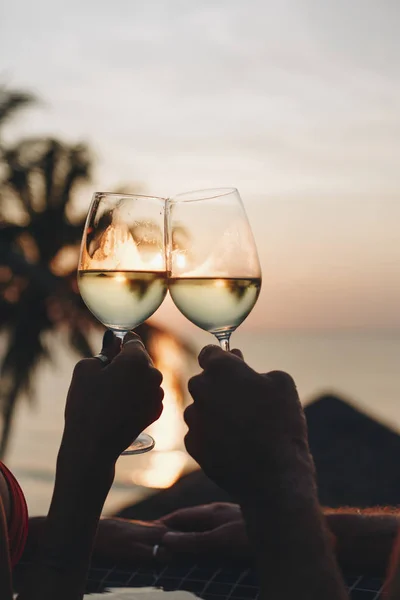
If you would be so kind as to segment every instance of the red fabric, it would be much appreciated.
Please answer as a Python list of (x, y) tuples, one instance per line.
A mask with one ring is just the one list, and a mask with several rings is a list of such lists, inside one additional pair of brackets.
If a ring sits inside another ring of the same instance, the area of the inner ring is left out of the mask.
[(26, 542), (28, 534), (28, 511), (24, 495), (17, 481), (13, 475), (0, 460), (0, 470), (4, 477), (8, 485), (10, 496), (10, 517), (8, 525), (8, 531), (10, 558), (12, 566), (15, 566), (21, 558)]

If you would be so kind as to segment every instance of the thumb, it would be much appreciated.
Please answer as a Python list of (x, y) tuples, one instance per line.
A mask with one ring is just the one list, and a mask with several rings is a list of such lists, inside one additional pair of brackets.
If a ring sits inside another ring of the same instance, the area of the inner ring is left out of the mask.
[(162, 539), (162, 544), (166, 549), (176, 553), (181, 553), (186, 552), (192, 554), (204, 553), (204, 551), (208, 551), (210, 548), (209, 532), (167, 532)]
[(131, 331), (125, 335), (122, 346), (122, 353), (123, 353), (132, 357), (135, 356), (143, 355), (147, 361), (150, 366), (154, 366), (151, 358), (143, 342), (139, 336), (135, 332)]
[(235, 355), (241, 359), (244, 360), (244, 358), (243, 354), (240, 349), (236, 349), (236, 348), (231, 350), (231, 353)]
[(168, 529), (175, 530), (179, 532), (197, 532), (209, 530), (213, 527), (214, 519), (211, 505), (200, 505), (202, 506), (191, 507), (180, 509), (161, 518), (160, 520)]

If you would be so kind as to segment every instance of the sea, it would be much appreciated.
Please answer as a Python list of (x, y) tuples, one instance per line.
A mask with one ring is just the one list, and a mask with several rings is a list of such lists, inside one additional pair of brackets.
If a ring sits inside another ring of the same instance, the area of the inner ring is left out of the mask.
[[(232, 337), (233, 347), (241, 347), (246, 361), (260, 373), (276, 369), (286, 370), (294, 377), (303, 403), (307, 404), (325, 393), (334, 393), (390, 428), (400, 433), (400, 332), (361, 332), (339, 331), (321, 332), (287, 331), (259, 332), (240, 330)], [(64, 403), (73, 367), (77, 358), (66, 350), (61, 338), (52, 341), (52, 362), (40, 364), (36, 379), (36, 401), (32, 403), (23, 398), (17, 409), (11, 445), (6, 461), (17, 477), (25, 491), (31, 516), (45, 514), (50, 503), (54, 479), (56, 457), (62, 431)], [(156, 440), (156, 449), (143, 456), (121, 457), (118, 462), (115, 482), (105, 505), (105, 514), (112, 514), (124, 505), (134, 502), (170, 485), (183, 473), (196, 467), (185, 453), (182, 441), (185, 429), (182, 417), (183, 410), (170, 399), (164, 419), (153, 433)], [(209, 335), (200, 332), (189, 339), (196, 350), (213, 341)], [(187, 368), (187, 377), (196, 371), (195, 361)], [(169, 433), (172, 440), (165, 444)], [(160, 443), (157, 447), (157, 435)]]

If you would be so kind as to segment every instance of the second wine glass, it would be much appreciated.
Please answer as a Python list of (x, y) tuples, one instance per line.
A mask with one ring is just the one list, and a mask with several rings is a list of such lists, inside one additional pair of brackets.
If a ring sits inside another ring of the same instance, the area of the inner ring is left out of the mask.
[[(103, 193), (95, 193), (89, 210), (82, 241), (78, 272), (78, 284), (81, 295), (85, 303), (96, 318), (123, 340), (126, 333), (141, 324), (155, 312), (163, 301), (167, 292), (167, 282), (165, 240), (165, 200), (161, 198), (125, 194)], [(154, 440), (147, 434), (141, 434), (123, 454), (136, 454), (151, 450), (154, 446)]]
[(250, 226), (238, 191), (232, 187), (191, 192), (170, 198), (167, 203), (168, 259), (169, 281), (169, 291), (176, 306), (189, 320), (199, 327), (215, 335), (224, 350), (230, 350), (229, 342), (231, 334), (244, 320), (252, 310), (258, 298), (261, 286), (261, 270), (256, 247)]

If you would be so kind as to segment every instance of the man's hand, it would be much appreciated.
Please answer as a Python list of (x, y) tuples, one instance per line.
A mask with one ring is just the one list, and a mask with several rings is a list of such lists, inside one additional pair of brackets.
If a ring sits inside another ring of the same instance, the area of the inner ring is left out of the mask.
[(173, 555), (191, 555), (193, 559), (212, 558), (243, 561), (251, 559), (251, 551), (240, 507), (229, 503), (215, 503), (211, 504), (179, 510), (162, 518), (161, 522), (174, 531), (166, 532), (161, 543)]
[(180, 509), (161, 518), (160, 522), (164, 524), (167, 528), (181, 532), (205, 532), (236, 521), (242, 521), (243, 519), (240, 507), (236, 504), (220, 502)]
[(166, 550), (170, 553), (177, 556), (185, 556), (189, 554), (195, 560), (214, 558), (219, 561), (223, 560), (245, 562), (249, 562), (252, 557), (252, 554), (245, 526), (243, 521), (230, 522), (209, 531), (201, 532), (168, 532), (164, 537), (162, 542)]
[[(306, 423), (295, 385), (291, 377), (283, 372), (276, 371), (263, 375), (256, 373), (235, 353), (228, 353), (215, 346), (206, 346), (199, 355), (199, 363), (204, 371), (189, 381), (189, 390), (195, 402), (185, 410), (185, 419), (189, 429), (185, 442), (187, 450), (202, 467), (208, 476), (239, 500), (245, 499), (249, 494), (253, 496), (273, 482), (275, 474), (288, 473), (289, 479), (293, 471), (305, 470), (313, 476), (313, 464), (308, 448)], [(287, 484), (296, 485), (295, 481)]]
[(215, 346), (208, 346), (200, 352), (199, 363), (204, 372), (190, 380), (189, 389), (195, 403), (185, 410), (185, 420), (189, 427), (185, 440), (187, 450), (199, 463), (207, 475), (239, 501), (246, 522), (248, 535), (258, 564), (261, 583), (261, 598), (273, 598), (277, 600), (345, 600), (348, 596), (335, 560), (330, 538), (318, 502), (313, 462), (308, 447), (306, 423), (295, 385), (291, 377), (285, 373), (277, 371), (262, 375), (255, 372), (235, 353), (226, 352)]
[(153, 365), (139, 337), (131, 332), (126, 335), (122, 348), (119, 352), (119, 342), (109, 331), (104, 338), (102, 353), (110, 359), (110, 364), (106, 365), (96, 357), (82, 360), (76, 365), (68, 394), (65, 413), (65, 429), (64, 442), (70, 440), (72, 446), (77, 444), (81, 453), (85, 447), (93, 456), (109, 458), (114, 461), (146, 427), (159, 418), (162, 412), (163, 391), (161, 387), (162, 375)]

